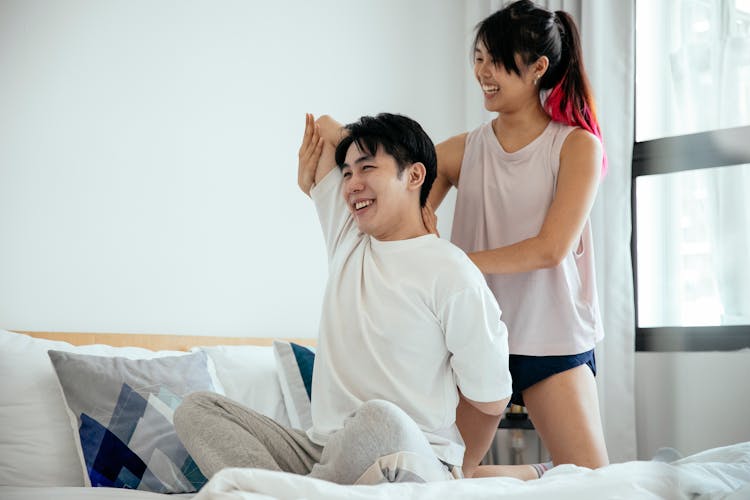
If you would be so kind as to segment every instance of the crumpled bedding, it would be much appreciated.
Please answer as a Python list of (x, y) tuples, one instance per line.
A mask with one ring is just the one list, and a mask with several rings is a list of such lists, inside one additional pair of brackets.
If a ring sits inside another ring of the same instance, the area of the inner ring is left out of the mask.
[(541, 479), (525, 482), (511, 478), (492, 478), (453, 480), (428, 483), (391, 483), (372, 486), (345, 486), (293, 474), (256, 469), (226, 469), (215, 475), (194, 498), (198, 500), (316, 499), (341, 500), (407, 499), (423, 500), (439, 498), (462, 499), (537, 499), (574, 500), (618, 498), (711, 499), (733, 500), (750, 499), (750, 442), (708, 450), (670, 463), (654, 461), (635, 461), (611, 465), (595, 470), (569, 465), (560, 465), (547, 472)]

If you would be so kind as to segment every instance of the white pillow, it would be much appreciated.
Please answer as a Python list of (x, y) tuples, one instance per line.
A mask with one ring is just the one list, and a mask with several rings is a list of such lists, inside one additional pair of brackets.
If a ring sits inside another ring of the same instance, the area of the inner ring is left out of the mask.
[[(76, 346), (63, 342), (40, 339), (0, 329), (0, 428), (0, 485), (17, 486), (84, 486), (84, 478), (77, 450), (77, 439), (72, 430), (59, 384), (47, 351), (54, 350), (102, 356), (117, 356), (132, 359), (150, 359), (163, 356), (186, 355), (184, 351), (154, 351), (133, 347), (115, 347), (103, 345)], [(221, 389), (220, 382), (214, 373), (212, 378), (218, 393)]]
[(277, 373), (277, 365), (272, 346), (221, 345), (223, 346), (206, 346), (191, 349), (205, 351), (216, 367), (216, 374), (224, 389), (224, 394), (231, 399), (273, 419), (278, 423), (288, 427), (290, 423)]

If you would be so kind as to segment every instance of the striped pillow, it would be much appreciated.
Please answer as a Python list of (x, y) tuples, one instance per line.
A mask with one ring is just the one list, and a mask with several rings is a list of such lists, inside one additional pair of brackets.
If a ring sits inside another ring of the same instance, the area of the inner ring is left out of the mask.
[(311, 407), (312, 385), (312, 378), (315, 354), (311, 348), (284, 341), (274, 341), (273, 346), (278, 368), (278, 374), (282, 392), (291, 427), (297, 429), (306, 430), (312, 427)]
[(147, 359), (134, 359), (79, 354), (53, 350), (47, 351), (59, 381), (75, 433), (79, 439), (78, 447), (87, 485), (133, 489), (164, 493), (196, 492), (207, 481), (177, 436), (173, 424), (173, 412), (188, 393), (202, 390), (215, 391), (208, 369), (208, 358), (204, 352)]

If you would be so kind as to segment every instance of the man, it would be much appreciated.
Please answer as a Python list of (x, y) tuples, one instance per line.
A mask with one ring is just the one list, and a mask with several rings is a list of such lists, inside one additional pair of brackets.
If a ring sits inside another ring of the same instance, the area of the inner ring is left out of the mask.
[(386, 481), (426, 481), (461, 477), (464, 445), (455, 423), (459, 392), (481, 413), (500, 416), (511, 393), (506, 330), (500, 319), (500, 310), (481, 273), (460, 249), (428, 232), (422, 220), (422, 209), (436, 174), (436, 157), (432, 141), (415, 121), (399, 115), (383, 114), (350, 124), (343, 139), (330, 132), (339, 130), (329, 118), (324, 121), (327, 139), (322, 138), (311, 114), (307, 116), (305, 133), (299, 155), (298, 184), (313, 199), (322, 225), (328, 255), (329, 277), (323, 305), (312, 390), (312, 428), (305, 431), (286, 428), (221, 396), (204, 393), (189, 396), (175, 414), (176, 430), (199, 467), (208, 477), (225, 466), (258, 467), (304, 474), (344, 484), (371, 484)]

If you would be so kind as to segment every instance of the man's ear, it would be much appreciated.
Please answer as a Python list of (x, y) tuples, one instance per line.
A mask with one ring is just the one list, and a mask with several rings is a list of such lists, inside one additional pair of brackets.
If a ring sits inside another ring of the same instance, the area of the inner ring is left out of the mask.
[(426, 168), (423, 163), (419, 162), (414, 162), (408, 169), (408, 183), (407, 188), (410, 190), (416, 189), (421, 191), (421, 187), (424, 182), (426, 174)]

